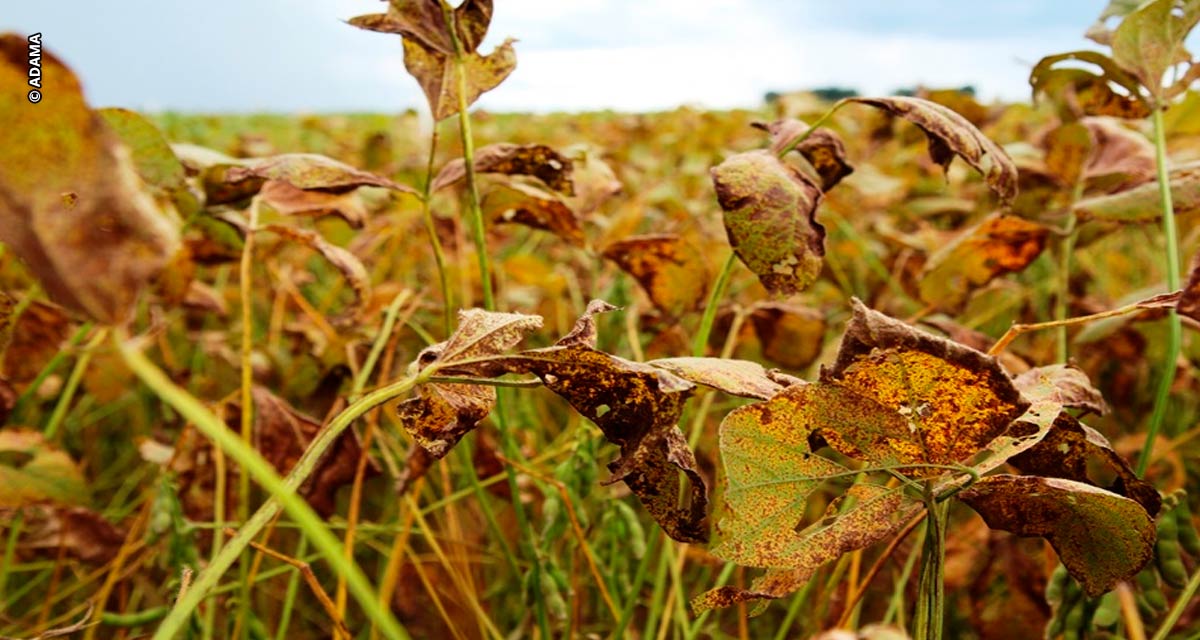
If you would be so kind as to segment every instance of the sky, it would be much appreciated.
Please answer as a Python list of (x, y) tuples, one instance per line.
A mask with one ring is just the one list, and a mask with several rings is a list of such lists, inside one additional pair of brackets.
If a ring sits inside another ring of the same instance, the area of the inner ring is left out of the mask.
[[(830, 86), (851, 87), (864, 94), (887, 94), (900, 87), (974, 85), (982, 99), (1028, 100), (1028, 70), (1042, 55), (1096, 46), (1081, 35), (1107, 4), (1106, 0), (1009, 0), (983, 3), (955, 0), (496, 0), (493, 23), (481, 50), (488, 52), (506, 36), (517, 38), (517, 70), (477, 105), (493, 111), (662, 110), (685, 104), (708, 108), (755, 107), (767, 92)], [(383, 12), (387, 6), (378, 0), (207, 0), (198, 3), (155, 0), (46, 0), (35, 2), (6, 2), (0, 17), (0, 31), (42, 32), (44, 46), (66, 61), (82, 79), (90, 104), (152, 111), (225, 112), (390, 112), (427, 107), (416, 83), (405, 71), (399, 37), (358, 30), (342, 22), (356, 15)]]

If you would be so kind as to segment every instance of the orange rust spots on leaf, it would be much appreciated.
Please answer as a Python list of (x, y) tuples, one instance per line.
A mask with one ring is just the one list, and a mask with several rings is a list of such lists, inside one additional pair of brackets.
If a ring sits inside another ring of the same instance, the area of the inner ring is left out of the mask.
[[(817, 129), (793, 149), (802, 156), (820, 178), (822, 191), (828, 191), (853, 172), (853, 168), (847, 162), (844, 144), (837, 134), (827, 129)], [(801, 120), (793, 119), (784, 119), (769, 123), (757, 122), (751, 123), (754, 127), (768, 132), (771, 140), (771, 150), (777, 154), (808, 130), (809, 126)]]
[(819, 355), (823, 344), (826, 327), (825, 316), (817, 310), (790, 303), (765, 302), (755, 306), (749, 317), (762, 348), (763, 357), (783, 367), (800, 370), (808, 367)]
[(481, 204), (483, 213), (488, 219), (498, 223), (516, 223), (548, 231), (577, 246), (584, 245), (583, 229), (576, 214), (560, 195), (535, 185), (513, 181), (508, 183), (495, 186), (486, 193)]
[(656, 234), (630, 237), (614, 242), (604, 249), (603, 256), (613, 261), (622, 269), (636, 278), (657, 308), (671, 318), (675, 318), (698, 307), (706, 296), (708, 284), (711, 278), (707, 264), (699, 252), (691, 243), (675, 234)]
[(1049, 541), (1070, 573), (1080, 582), (1089, 595), (1095, 597), (1111, 589), (1120, 581), (1132, 579), (1152, 558), (1155, 529), (1153, 520), (1137, 502), (1087, 484), (1064, 479), (1002, 474), (985, 478), (960, 494), (960, 498), (981, 514), (990, 527), (1009, 531), (1022, 536), (1042, 536)]
[(994, 214), (976, 226), (965, 231), (949, 244), (931, 256), (922, 274), (919, 289), (922, 301), (955, 310), (966, 301), (972, 289), (979, 287), (1004, 274), (1021, 271), (1036, 259), (1044, 249), (1049, 229), (1041, 225), (1012, 216)]
[[(476, 149), (474, 167), (477, 172), (507, 175), (534, 176), (548, 187), (567, 196), (575, 196), (572, 178), (573, 162), (547, 145), (536, 144), (520, 145), (509, 143), (499, 143)], [(434, 180), (431, 189), (437, 191), (461, 180), (466, 176), (465, 162), (461, 157), (444, 165)]]
[(1083, 370), (1073, 364), (1056, 364), (1031, 368), (1014, 379), (1014, 384), (1030, 402), (1049, 401), (1055, 402), (1069, 408), (1080, 409), (1100, 415), (1108, 414), (1108, 407), (1100, 391), (1095, 388)]

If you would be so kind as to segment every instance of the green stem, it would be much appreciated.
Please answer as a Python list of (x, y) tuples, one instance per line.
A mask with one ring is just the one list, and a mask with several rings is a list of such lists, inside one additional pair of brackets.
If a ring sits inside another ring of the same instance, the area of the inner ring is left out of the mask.
[[(1154, 139), (1159, 190), (1167, 257), (1167, 279), (1168, 291), (1178, 291), (1181, 287), (1181, 277), (1178, 241), (1167, 163), (1165, 131), (1163, 119), (1163, 108), (1157, 106), (1153, 113)], [(1175, 377), (1176, 365), (1182, 346), (1182, 324), (1175, 309), (1170, 309), (1168, 317), (1168, 344), (1158, 385), (1151, 419), (1142, 451), (1139, 457), (1136, 471), (1138, 476), (1143, 476), (1149, 464), (1154, 443), (1165, 419), (1172, 385)]]
[[(287, 640), (287, 633), (298, 592), (301, 573), (299, 569), (293, 567), (286, 591), (283, 606), (275, 636), (275, 640)], [(297, 545), (294, 557), (301, 560), (307, 552), (307, 538), (302, 534)]]
[[(1081, 199), (1083, 188), (1083, 181), (1078, 181), (1073, 189), (1071, 207), (1068, 207), (1067, 220), (1062, 232), (1062, 238), (1060, 246), (1059, 283), (1059, 289), (1056, 297), (1055, 320), (1061, 322), (1067, 319), (1069, 311), (1070, 281), (1072, 256), (1077, 236), (1077, 216), (1073, 208), (1074, 203)], [(1068, 329), (1065, 324), (1057, 327), (1057, 361), (1065, 364), (1068, 360), (1069, 354)]]
[(430, 142), (430, 150), (427, 162), (427, 174), (422, 196), (422, 216), (434, 255), (443, 301), (443, 327), (446, 335), (451, 334), (453, 315), (451, 293), (445, 262), (445, 255), (440, 241), (438, 237), (431, 208), (432, 186), (435, 176), (433, 171), (438, 141), (437, 124), (435, 120)]
[(393, 331), (400, 308), (412, 298), (412, 294), (408, 289), (396, 295), (386, 311), (383, 324), (374, 342), (366, 360), (360, 369), (354, 381), (351, 393), (348, 397), (350, 403), (358, 400), (370, 377)]
[(1184, 612), (1192, 602), (1200, 586), (1200, 567), (1198, 567), (1190, 579), (1154, 635), (1152, 640), (1165, 640)]
[(94, 351), (107, 336), (107, 328), (100, 328), (93, 336), (84, 349), (72, 370), (60, 395), (53, 411), (46, 424), (44, 436), (49, 441), (54, 439), (60, 426), (64, 419), (84, 374), (89, 364)]
[[(253, 321), (252, 270), (260, 199), (255, 197), (247, 210), (247, 228), (239, 268), (239, 295), (241, 324), (240, 347), (240, 436), (247, 447), (252, 447), (255, 408), (253, 398)], [(238, 564), (239, 582), (242, 586), (238, 603), (237, 619), (234, 625), (235, 634), (241, 629), (250, 612), (251, 585), (249, 579), (249, 555), (244, 552)], [(251, 497), (250, 475), (244, 472), (238, 474), (238, 494), (237, 517), (240, 522), (244, 522), (249, 518)], [(222, 537), (222, 532), (214, 532), (214, 540)]]
[(708, 340), (711, 333), (720, 301), (724, 296), (732, 270), (737, 260), (736, 252), (731, 251), (724, 264), (715, 284), (712, 289), (701, 320), (700, 328), (693, 341), (692, 356), (701, 357), (705, 354)]
[(174, 638), (181, 632), (194, 609), (252, 540), (282, 509), (291, 517), (337, 574), (345, 576), (350, 590), (368, 617), (390, 639), (407, 639), (408, 635), (385, 606), (380, 605), (372, 587), (358, 566), (345, 559), (341, 544), (297, 491), (313, 471), (322, 456), (352, 422), (370, 409), (408, 391), (423, 380), (421, 376), (406, 378), (369, 394), (337, 415), (315, 438), (287, 477), (281, 479), (270, 464), (254, 449), (248, 446), (199, 400), (175, 384), (153, 363), (118, 332), (114, 334), (116, 345), (127, 366), (163, 401), (171, 406), (235, 461), (272, 496), (241, 528), (178, 601), (154, 635), (155, 640)]
[(846, 100), (839, 100), (814, 123), (801, 134), (780, 149), (776, 154), (781, 158), (794, 149), (805, 140), (820, 127), (830, 120), (835, 113), (846, 104)]
[(914, 634), (915, 640), (941, 640), (944, 623), (944, 585), (943, 580), (945, 545), (945, 531), (948, 520), (949, 502), (935, 502), (930, 493), (926, 502), (931, 514), (926, 530)]
[(58, 351), (40, 371), (34, 379), (19, 396), (12, 412), (12, 424), (22, 424), (28, 403), (32, 401), (32, 397), (41, 387), (44, 382), (66, 359), (75, 347), (79, 346), (91, 331), (93, 326), (92, 322), (86, 322), (78, 328), (68, 341), (67, 345)]

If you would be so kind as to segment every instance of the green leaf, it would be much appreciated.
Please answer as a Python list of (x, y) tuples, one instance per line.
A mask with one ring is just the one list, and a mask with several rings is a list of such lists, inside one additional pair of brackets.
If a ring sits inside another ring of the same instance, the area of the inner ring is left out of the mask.
[[(1074, 211), (1084, 220), (1096, 219), (1130, 223), (1154, 221), (1161, 217), (1159, 184), (1155, 181), (1145, 183), (1127, 190), (1107, 195), (1096, 196), (1082, 200), (1075, 204)], [(1181, 215), (1200, 210), (1200, 162), (1193, 162), (1171, 168), (1168, 175), (1175, 215)]]
[(1113, 59), (1138, 79), (1156, 101), (1161, 103), (1167, 95), (1163, 82), (1164, 76), (1171, 67), (1178, 63), (1190, 61), (1191, 57), (1183, 47), (1185, 39), (1200, 19), (1200, 0), (1152, 0), (1143, 4), (1127, 15), (1113, 33), (1112, 38)]

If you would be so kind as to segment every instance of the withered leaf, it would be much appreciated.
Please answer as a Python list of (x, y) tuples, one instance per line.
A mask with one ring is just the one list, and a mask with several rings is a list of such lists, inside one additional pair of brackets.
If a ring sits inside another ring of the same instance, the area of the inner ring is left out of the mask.
[(1176, 306), (1177, 312), (1181, 315), (1200, 321), (1200, 252), (1196, 253), (1191, 262), (1189, 275)]
[(481, 205), (484, 215), (494, 222), (522, 224), (534, 228), (548, 231), (575, 245), (582, 245), (584, 241), (583, 230), (575, 213), (558, 194), (530, 184), (514, 181), (494, 186), (484, 195)]
[(1087, 484), (1064, 479), (1002, 474), (985, 478), (959, 494), (960, 498), (978, 512), (991, 528), (1005, 530), (1023, 536), (1042, 536), (1049, 541), (1072, 576), (1079, 581), (1088, 595), (1095, 597), (1111, 589), (1120, 581), (1132, 579), (1152, 558), (1155, 529), (1153, 520), (1137, 502)]
[[(708, 538), (705, 523), (706, 490), (704, 482), (697, 469), (694, 455), (677, 425), (684, 403), (694, 390), (693, 384), (662, 369), (620, 358), (595, 349), (594, 314), (612, 309), (606, 302), (593, 301), (570, 333), (552, 347), (525, 351), (497, 362), (507, 372), (536, 374), (549, 389), (568, 401), (576, 411), (596, 424), (610, 441), (620, 446), (621, 457), (607, 466), (613, 474), (606, 483), (622, 481), (637, 495), (650, 513), (670, 537), (683, 542), (702, 542)], [(685, 506), (677, 504), (681, 489), (680, 470), (686, 475), (690, 488)]]
[(45, 440), (40, 432), (29, 429), (9, 428), (0, 430), (0, 487), (0, 508), (19, 508), (42, 502), (50, 502), (66, 505), (86, 505), (90, 499), (90, 489), (77, 463), (65, 452)]
[[(98, 565), (111, 561), (125, 543), (126, 534), (103, 517), (91, 510), (83, 507), (46, 504), (37, 504), (22, 508), (21, 540), (18, 545), (18, 550), (26, 550), (56, 558), (60, 550), (81, 561)], [(16, 512), (12, 509), (0, 507), (0, 522), (10, 522)]]
[(1079, 409), (1099, 415), (1108, 413), (1108, 407), (1100, 391), (1095, 388), (1084, 371), (1073, 364), (1055, 364), (1032, 368), (1016, 377), (1014, 383), (1024, 396), (1032, 402), (1049, 401), (1055, 402), (1065, 407)]
[(1064, 123), (1049, 132), (1041, 143), (1045, 149), (1045, 168), (1058, 180), (1059, 184), (1069, 188), (1074, 186), (1082, 179), (1084, 167), (1093, 151), (1093, 136), (1086, 125), (1078, 121)]
[(718, 201), (724, 213), (724, 223), (732, 249), (743, 263), (755, 273), (769, 292), (779, 295), (794, 294), (807, 288), (818, 276), (823, 264), (825, 230), (816, 220), (816, 210), (822, 198), (821, 188), (802, 173), (786, 164), (769, 151), (759, 150), (733, 155), (711, 171)]
[[(410, 453), (402, 483), (405, 487), (422, 475), (432, 461), (444, 457), (462, 437), (475, 428), (490, 412), (496, 397), (494, 387), (484, 385), (429, 383), (421, 386), (418, 396), (402, 402), (398, 407), (399, 416), (404, 427), (427, 454)], [(422, 351), (414, 364), (420, 371), (435, 364), (442, 373), (492, 377), (502, 374), (503, 370), (493, 363), (471, 362), (476, 359), (499, 355), (517, 344), (529, 333), (541, 327), (544, 320), (539, 316), (472, 309), (460, 311), (458, 329), (445, 341), (431, 346)]]
[(613, 261), (638, 281), (656, 307), (670, 318), (675, 318), (698, 307), (706, 297), (708, 283), (710, 279), (708, 266), (702, 255), (690, 242), (676, 234), (653, 234), (629, 237), (609, 244), (603, 251), (603, 257)]
[(1192, 0), (1153, 0), (1144, 3), (1126, 15), (1122, 21), (1112, 33), (1111, 43), (1113, 60), (1139, 80), (1157, 102), (1169, 95), (1163, 84), (1165, 73), (1178, 63), (1192, 59), (1184, 47), (1184, 40), (1200, 20), (1200, 4)]
[(1016, 217), (996, 213), (989, 216), (977, 225), (964, 231), (953, 240), (931, 256), (923, 271), (919, 285), (920, 298), (927, 303), (953, 310), (958, 309), (967, 299), (971, 291), (1004, 274), (1021, 271), (1036, 259), (1045, 247), (1049, 229), (1039, 224)]
[(994, 358), (976, 350), (921, 331), (868, 308), (855, 298), (852, 302), (853, 313), (833, 367), (822, 371), (822, 380), (836, 382), (905, 416), (917, 437), (917, 450), (911, 450), (912, 444), (899, 439), (891, 441), (897, 451), (932, 463), (953, 464), (967, 459), (1005, 431), (1010, 423), (1030, 406)]
[(16, 320), (15, 324), (12, 328), (11, 339), (3, 355), (3, 364), (0, 368), (12, 383), (25, 383), (33, 380), (41, 370), (59, 350), (70, 333), (71, 323), (61, 308), (55, 305), (40, 301), (31, 302)]
[(170, 194), (183, 188), (186, 174), (183, 166), (160, 131), (145, 117), (133, 111), (119, 108), (106, 108), (96, 110), (130, 150), (132, 159), (139, 175), (148, 186), (162, 194)]
[(1153, 145), (1146, 136), (1123, 125), (1119, 119), (1108, 117), (1088, 117), (1080, 121), (1087, 127), (1092, 140), (1090, 156), (1085, 167), (1083, 176), (1087, 182), (1088, 188), (1109, 192), (1122, 191), (1154, 179), (1156, 170), (1155, 151)]
[[(106, 125), (103, 118), (88, 108), (76, 77), (52, 52), (42, 49), (43, 93), (54, 98), (31, 108), (24, 92), (6, 91), (0, 101), (0, 119), (7, 124), (0, 131), (0, 239), (29, 266), (53, 300), (104, 323), (119, 323), (130, 313), (139, 291), (155, 278), (179, 243), (177, 224), (160, 212), (136, 172), (128, 150)], [(25, 86), (29, 62), (27, 38), (11, 33), (0, 36), (0, 84), (9, 87)]]
[(919, 98), (895, 96), (884, 98), (848, 98), (842, 101), (863, 104), (881, 109), (915, 124), (925, 132), (929, 142), (930, 157), (945, 169), (956, 154), (983, 175), (986, 183), (1005, 205), (1016, 197), (1018, 172), (1012, 160), (1002, 148), (988, 138), (960, 114), (940, 104)]
[(1101, 487), (1136, 501), (1152, 516), (1156, 514), (1161, 506), (1161, 496), (1153, 485), (1139, 478), (1130, 466), (1113, 448), (1104, 436), (1064, 411), (1056, 418), (1051, 429), (1041, 441), (1031, 448), (1012, 457), (1009, 462), (1024, 474), (1061, 478), (1097, 486), (1102, 486), (1090, 478), (1088, 473), (1089, 461), (1098, 461), (1106, 474), (1117, 478), (1113, 486)]
[[(358, 16), (348, 21), (351, 25), (367, 30), (385, 33), (400, 34), (408, 38), (416, 39), (426, 47), (447, 55), (452, 55), (455, 51), (446, 22), (441, 3), (437, 0), (396, 0), (390, 3), (388, 13)], [(456, 29), (455, 33), (463, 49), (468, 52), (474, 52), (486, 34), (491, 18), (493, 7), (491, 0), (465, 0), (451, 12)]]
[[(1123, 222), (1143, 222), (1154, 221), (1161, 217), (1161, 206), (1158, 181), (1154, 180), (1117, 193), (1086, 198), (1075, 204), (1074, 211), (1083, 220), (1093, 219)], [(1171, 187), (1173, 206), (1176, 216), (1200, 210), (1200, 162), (1192, 162), (1171, 168), (1168, 174), (1168, 183)]]
[(821, 354), (826, 326), (825, 315), (816, 310), (791, 303), (765, 302), (755, 305), (749, 318), (762, 348), (762, 356), (783, 367), (794, 369), (805, 369)]
[(302, 244), (318, 252), (343, 275), (355, 295), (354, 307), (357, 308), (370, 298), (370, 282), (369, 275), (360, 260), (347, 250), (330, 243), (315, 231), (276, 224), (259, 226), (258, 231), (271, 232), (288, 240)]
[(373, 186), (415, 194), (415, 189), (370, 172), (361, 170), (323, 155), (304, 153), (278, 155), (249, 161), (228, 168), (223, 175), (226, 181), (236, 183), (254, 179), (282, 181), (298, 189), (340, 192), (363, 186)]
[[(510, 175), (522, 175), (536, 177), (552, 189), (568, 196), (575, 195), (572, 177), (573, 162), (547, 145), (535, 144), (521, 145), (509, 143), (499, 143), (482, 147), (475, 152), (474, 168), (477, 172)], [(436, 191), (462, 180), (466, 174), (466, 164), (461, 157), (444, 165), (433, 181), (431, 189)]]
[[(1083, 50), (1053, 55), (1042, 58), (1032, 69), (1029, 79), (1035, 101), (1041, 93), (1048, 94), (1067, 107), (1067, 115), (1078, 117), (1082, 115), (1109, 116), (1134, 119), (1145, 118), (1151, 111), (1140, 95), (1137, 81), (1127, 73), (1111, 58), (1099, 52)], [(1086, 69), (1054, 66), (1063, 61), (1078, 61), (1093, 65), (1100, 69), (1100, 74)], [(1110, 85), (1110, 81), (1125, 90), (1126, 94), (1117, 93)]]
[[(452, 56), (429, 49), (420, 43), (406, 38), (403, 42), (406, 69), (418, 80), (428, 101), (435, 120), (440, 121), (457, 113), (459, 108), (459, 94), (455, 66)], [(463, 62), (466, 79), (466, 105), (470, 106), (484, 93), (498, 86), (516, 67), (516, 56), (511, 38), (506, 40), (486, 57), (473, 52), (464, 55)]]
[(578, 216), (586, 216), (594, 212), (603, 204), (622, 191), (623, 187), (610, 166), (602, 160), (596, 151), (580, 150), (572, 154), (573, 169), (572, 179), (575, 195), (569, 199), (568, 203)]
[[(838, 134), (823, 128), (815, 131), (796, 146), (794, 150), (802, 155), (820, 176), (822, 191), (828, 191), (854, 170), (847, 161), (844, 144)], [(771, 140), (771, 150), (777, 154), (806, 132), (811, 127), (802, 121), (795, 119), (782, 119), (770, 123), (754, 122), (752, 126), (767, 131)]]
[[(282, 475), (290, 471), (322, 428), (319, 421), (299, 411), (265, 387), (257, 386), (252, 387), (253, 409), (253, 438), (255, 447)], [(363, 453), (359, 439), (353, 428), (345, 430), (318, 462), (314, 470), (298, 491), (319, 515), (327, 518), (336, 511), (336, 493), (340, 487), (353, 482), (358, 462)], [(233, 402), (226, 407), (225, 418), (231, 429), (240, 429), (241, 403)], [(368, 456), (365, 478), (379, 474), (378, 464)]]
[(751, 361), (733, 359), (698, 357), (676, 357), (655, 359), (646, 364), (664, 369), (688, 381), (720, 390), (731, 395), (766, 400), (783, 390), (784, 386), (761, 365)]
[(358, 229), (363, 227), (367, 218), (367, 210), (357, 191), (350, 191), (338, 193), (321, 190), (305, 190), (293, 186), (288, 182), (276, 180), (268, 180), (262, 186), (259, 192), (259, 196), (263, 202), (279, 213), (286, 216), (306, 216), (317, 217), (329, 215), (338, 216), (353, 228)]

